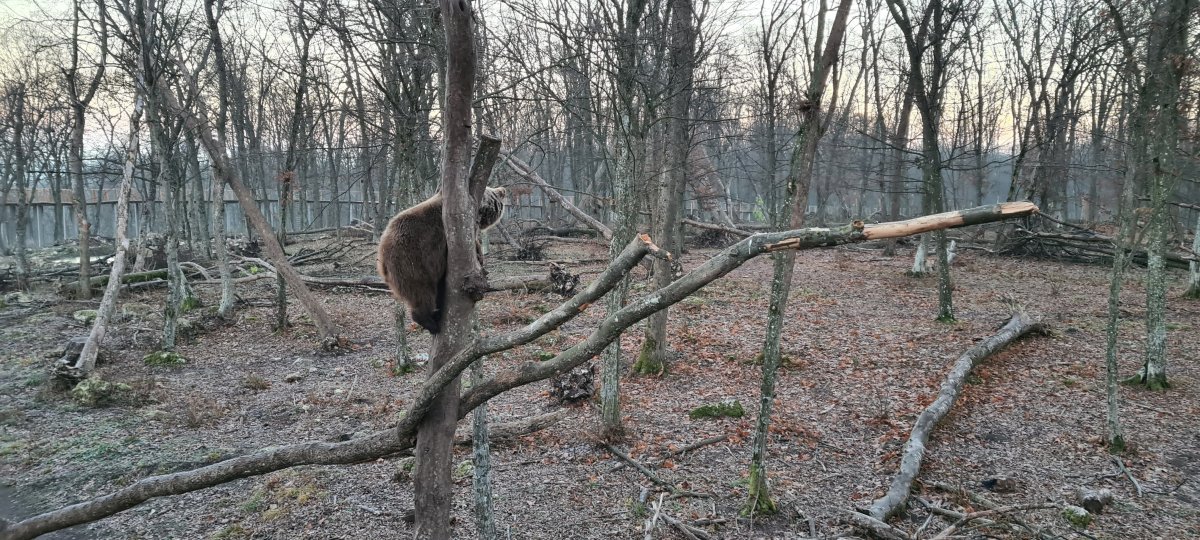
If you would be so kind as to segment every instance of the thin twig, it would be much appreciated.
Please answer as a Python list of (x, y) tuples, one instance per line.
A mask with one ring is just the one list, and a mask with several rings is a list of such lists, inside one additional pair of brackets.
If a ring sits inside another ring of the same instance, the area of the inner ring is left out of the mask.
[(1117, 464), (1119, 468), (1134, 485), (1138, 497), (1143, 497), (1143, 490), (1140, 484), (1126, 467), (1123, 462), (1123, 460), (1116, 456), (1112, 456), (1113, 461)]

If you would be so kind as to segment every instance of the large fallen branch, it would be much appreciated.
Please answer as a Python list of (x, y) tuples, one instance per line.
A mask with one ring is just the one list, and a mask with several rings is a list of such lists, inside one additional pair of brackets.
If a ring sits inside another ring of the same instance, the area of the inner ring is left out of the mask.
[[(546, 429), (556, 424), (563, 419), (570, 413), (570, 409), (563, 408), (548, 413), (497, 424), (489, 426), (487, 437), (491, 444), (497, 444)], [(455, 445), (470, 445), (473, 441), (473, 433), (468, 425), (467, 428), (455, 433)]]
[[(627, 272), (647, 256), (667, 256), (643, 234), (630, 242), (598, 277), (581, 292), (523, 328), (507, 333), (479, 337), (452, 357), (421, 385), (397, 426), (341, 443), (309, 442), (265, 449), (188, 471), (144, 478), (116, 492), (10, 523), (0, 520), (0, 540), (26, 539), (71, 526), (101, 519), (156, 497), (181, 494), (244, 478), (302, 465), (346, 464), (372, 460), (413, 447), (416, 429), (442, 388), (480, 357), (527, 344), (556, 329), (582, 312), (616, 286)], [(845, 244), (878, 238), (881, 230), (893, 235), (914, 229), (921, 233), (939, 226), (947, 228), (988, 222), (1037, 212), (1037, 207), (1029, 203), (1009, 203), (924, 217), (920, 225), (884, 224), (864, 227), (860, 221), (840, 229), (812, 228), (754, 235), (731, 246), (667, 286), (607, 315), (586, 339), (545, 362), (532, 362), (499, 372), (463, 394), (458, 413), (459, 418), (500, 393), (565, 372), (594, 357), (626, 329), (659, 310), (678, 302), (760, 254), (786, 249), (804, 249)]]
[(564, 197), (527, 164), (510, 153), (506, 153), (504, 157), (510, 169), (540, 187), (544, 193), (584, 224), (600, 233), (606, 240), (611, 241), (613, 236), (612, 230), (573, 204)]
[(683, 219), (683, 223), (690, 226), (702, 229), (716, 231), (734, 235), (745, 238), (755, 233), (731, 227), (725, 225), (703, 222), (688, 218)]
[(908, 499), (912, 484), (918, 474), (925, 450), (925, 446), (934, 427), (948, 412), (961, 391), (968, 375), (979, 362), (1008, 345), (1025, 334), (1040, 327), (1038, 321), (1022, 311), (1017, 311), (998, 332), (965, 352), (956, 362), (943, 383), (936, 399), (919, 416), (904, 447), (899, 471), (885, 496), (873, 502), (867, 513), (872, 517), (882, 522), (902, 510)]

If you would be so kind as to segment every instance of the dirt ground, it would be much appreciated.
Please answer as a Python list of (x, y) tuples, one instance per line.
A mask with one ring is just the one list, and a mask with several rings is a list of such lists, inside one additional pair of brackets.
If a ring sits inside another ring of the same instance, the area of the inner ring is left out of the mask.
[[(664, 510), (680, 520), (725, 520), (705, 528), (716, 538), (796, 538), (814, 530), (827, 537), (848, 532), (840, 513), (880, 497), (897, 469), (899, 450), (921, 408), (931, 402), (950, 363), (1006, 320), (1011, 299), (1044, 318), (1052, 333), (1028, 337), (984, 362), (930, 442), (920, 479), (956, 485), (1000, 504), (1072, 503), (1078, 487), (1112, 489), (1116, 502), (1085, 529), (1075, 530), (1053, 509), (1017, 513), (1034, 532), (1001, 528), (967, 529), (963, 538), (1200, 538), (1200, 367), (1200, 302), (1181, 300), (1184, 273), (1173, 271), (1169, 305), (1170, 390), (1159, 393), (1122, 387), (1122, 419), (1133, 447), (1123, 461), (1144, 492), (1140, 495), (1104, 447), (1104, 340), (1108, 270), (1099, 266), (961, 254), (955, 265), (957, 324), (936, 323), (936, 279), (907, 278), (911, 248), (890, 259), (876, 250), (854, 247), (800, 252), (786, 328), (769, 458), (771, 489), (785, 511), (776, 517), (736, 518), (746, 494), (747, 463), (762, 367), (752, 363), (763, 339), (771, 266), (766, 256), (753, 261), (671, 309), (670, 340), (676, 356), (665, 376), (623, 378), (622, 397), (630, 437), (622, 446), (644, 463), (675, 449), (718, 434), (730, 439), (665, 462), (656, 475), (714, 498), (666, 500)], [(47, 371), (65, 341), (87, 331), (71, 314), (96, 305), (44, 295), (0, 309), (0, 498), (14, 499), (0, 508), (10, 519), (109, 492), (140, 477), (195, 467), (264, 446), (337, 438), (384, 428), (403, 411), (423, 374), (394, 374), (393, 300), (385, 294), (350, 288), (319, 289), (318, 295), (355, 347), (341, 356), (317, 353), (315, 331), (296, 303), (290, 307), (294, 328), (274, 334), (269, 279), (238, 288), (243, 301), (235, 322), (199, 333), (178, 349), (187, 362), (176, 367), (146, 366), (141, 358), (155, 349), (163, 289), (136, 292), (126, 299), (106, 342), (100, 377), (130, 384), (130, 393), (114, 406), (84, 407), (49, 385)], [(297, 468), (147, 503), (92, 525), (72, 538), (407, 538), (412, 531), (403, 518), (414, 496), (401, 456), (353, 466)], [(502, 533), (511, 538), (638, 538), (650, 512), (637, 499), (649, 482), (596, 444), (596, 404), (585, 403), (552, 428), (493, 448), (495, 507)], [(485, 332), (505, 331), (529, 322), (561, 300), (551, 294), (493, 293), (479, 306)], [(1132, 374), (1139, 364), (1144, 334), (1144, 269), (1133, 269), (1125, 285), (1120, 339), (1122, 374)], [(537, 343), (487, 359), (488, 372), (541, 359), (583, 338), (604, 311), (599, 304)], [(505, 394), (488, 405), (493, 423), (522, 418), (557, 409), (543, 381)], [(949, 524), (914, 502), (895, 526), (928, 538)], [(474, 538), (468, 471), (457, 484), (455, 537)], [(728, 399), (741, 400), (744, 418), (688, 419), (691, 408)], [(307, 274), (369, 275), (371, 258), (354, 257), (349, 267), (300, 267)], [(919, 496), (944, 508), (978, 510), (965, 497), (925, 488)], [(492, 276), (545, 273), (541, 264), (490, 261)], [(605, 250), (573, 244), (550, 255), (561, 260), (603, 257)], [(1010, 494), (987, 491), (980, 482), (1000, 475), (1018, 481)], [(638, 349), (640, 332), (630, 332), (621, 342), (628, 358)], [(217, 287), (197, 287), (206, 310), (216, 304)], [(693, 249), (683, 260), (689, 268), (717, 252)], [(412, 352), (424, 353), (429, 335), (412, 331)], [(646, 294), (645, 271), (637, 269), (633, 295)], [(684, 538), (662, 523), (655, 538)], [(586, 280), (600, 268), (573, 266)], [(470, 459), (462, 447), (456, 461)]]

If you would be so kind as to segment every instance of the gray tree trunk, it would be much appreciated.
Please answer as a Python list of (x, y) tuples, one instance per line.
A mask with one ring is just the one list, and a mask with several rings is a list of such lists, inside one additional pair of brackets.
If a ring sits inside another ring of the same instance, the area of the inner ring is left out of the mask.
[(130, 246), (128, 235), (128, 204), (132, 188), (133, 175), (139, 151), (140, 135), (140, 120), (144, 105), (142, 95), (136, 97), (134, 110), (130, 116), (129, 127), (129, 145), (127, 149), (121, 186), (116, 206), (116, 250), (107, 285), (90, 332), (78, 359), (73, 366), (60, 366), (72, 378), (79, 379), (88, 375), (94, 370), (99, 350), (105, 336), (108, 324), (115, 307), (126, 263), (126, 255)]
[[(659, 259), (654, 261), (654, 287), (660, 289), (668, 285), (674, 278), (674, 265), (678, 264), (682, 246), (677, 234), (681, 204), (690, 147), (689, 124), (696, 36), (693, 18), (692, 0), (671, 0), (672, 20), (670, 53), (671, 71), (668, 94), (670, 98), (666, 139), (665, 174), (660, 175), (659, 191), (653, 214), (652, 239), (675, 257), (671, 260)], [(636, 374), (659, 374), (665, 372), (668, 366), (667, 327), (669, 309), (663, 309), (648, 319), (640, 354), (632, 369)]]
[[(639, 120), (641, 112), (635, 107), (638, 40), (646, 6), (645, 0), (632, 0), (626, 3), (622, 30), (616, 37), (618, 60), (617, 73), (618, 127), (614, 135), (617, 140), (617, 161), (612, 179), (613, 199), (612, 209), (614, 224), (610, 246), (610, 260), (615, 260), (634, 236), (638, 209), (634, 190), (635, 182), (640, 174), (640, 154), (645, 148), (645, 140)], [(621, 350), (619, 336), (604, 349), (602, 356), (601, 383), (601, 437), (616, 438), (623, 434), (620, 400)], [(605, 298), (606, 313), (615, 313), (624, 307), (630, 281), (626, 275)]]
[[(780, 358), (780, 342), (794, 268), (794, 252), (776, 253), (766, 332), (762, 352), (763, 372), (760, 390), (760, 403), (752, 447), (747, 500), (742, 509), (744, 515), (770, 514), (777, 512), (777, 506), (770, 496), (766, 459), (770, 419)], [(818, 141), (822, 134), (821, 102), (828, 76), (835, 66), (845, 31), (851, 0), (840, 0), (827, 40), (821, 50), (821, 41), (824, 37), (824, 16), (818, 18), (819, 25), (816, 37), (810, 82), (804, 97), (807, 103), (796, 140), (796, 149), (791, 161), (788, 186), (788, 198), (781, 211), (792, 229), (799, 228), (803, 224)], [(822, 15), (826, 4), (822, 1)]]

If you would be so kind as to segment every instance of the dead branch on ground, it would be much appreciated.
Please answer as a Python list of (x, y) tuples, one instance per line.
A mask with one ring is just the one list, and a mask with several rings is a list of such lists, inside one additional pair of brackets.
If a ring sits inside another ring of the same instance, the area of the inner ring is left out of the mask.
[(559, 204), (569, 213), (584, 224), (600, 233), (606, 241), (611, 241), (613, 236), (612, 230), (570, 202), (548, 183), (543, 179), (528, 165), (510, 153), (506, 152), (503, 157), (510, 168), (516, 173), (537, 185), (546, 195)]
[(928, 440), (934, 427), (948, 412), (960, 393), (968, 375), (979, 362), (1005, 347), (1025, 334), (1040, 327), (1040, 323), (1023, 311), (1017, 311), (998, 332), (965, 352), (956, 362), (943, 383), (936, 399), (920, 414), (905, 445), (899, 471), (885, 496), (873, 502), (867, 512), (874, 519), (883, 521), (903, 510), (915, 479), (918, 474)]

